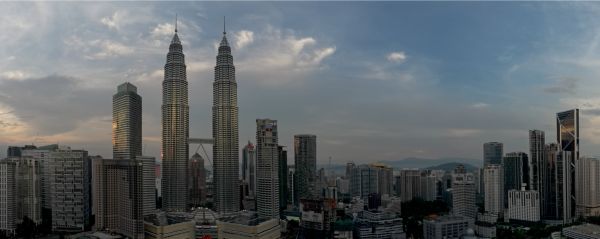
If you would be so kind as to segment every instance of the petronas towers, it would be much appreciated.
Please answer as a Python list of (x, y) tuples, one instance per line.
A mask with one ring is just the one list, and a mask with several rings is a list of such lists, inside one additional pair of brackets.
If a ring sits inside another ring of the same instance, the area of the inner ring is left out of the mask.
[(186, 76), (186, 67), (181, 43), (176, 30), (172, 40), (169, 49), (164, 70), (162, 112), (162, 145), (161, 149), (162, 159), (162, 177), (161, 181), (162, 199), (162, 209), (169, 211), (184, 211), (187, 207), (187, 186), (188, 180), (187, 176), (189, 152), (189, 117), (188, 94), (188, 88)]
[[(189, 121), (188, 88), (186, 76), (186, 67), (180, 39), (175, 28), (175, 33), (169, 47), (169, 51), (164, 69), (162, 119), (162, 206), (165, 211), (186, 211), (187, 189), (188, 177), (187, 173), (189, 154)], [(237, 85), (235, 78), (235, 69), (230, 48), (224, 28), (222, 41), (219, 46), (214, 73), (212, 119), (213, 155), (213, 174), (215, 211), (226, 213), (239, 211), (239, 163)]]
[(213, 101), (212, 130), (214, 142), (213, 147), (214, 163), (213, 167), (214, 171), (214, 192), (215, 210), (221, 213), (235, 212), (239, 210), (239, 191), (238, 187), (239, 169), (239, 151), (237, 91), (237, 84), (235, 78), (235, 68), (233, 64), (233, 58), (231, 54), (231, 49), (227, 41), (225, 29), (224, 28), (222, 40), (218, 49), (218, 54), (216, 58), (217, 64), (215, 67), (215, 77), (213, 85)]

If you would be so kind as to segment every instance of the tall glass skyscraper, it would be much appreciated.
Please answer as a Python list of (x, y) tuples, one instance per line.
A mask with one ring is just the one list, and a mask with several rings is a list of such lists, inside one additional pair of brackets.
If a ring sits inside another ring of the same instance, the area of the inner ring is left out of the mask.
[(214, 164), (213, 177), (215, 194), (214, 194), (215, 210), (220, 213), (226, 213), (239, 211), (240, 207), (239, 196), (239, 154), (238, 118), (237, 93), (237, 85), (235, 77), (235, 69), (231, 53), (231, 49), (227, 41), (225, 29), (218, 50), (218, 54), (216, 58), (216, 65), (214, 69), (213, 98), (212, 132), (214, 140), (213, 149)]
[(541, 192), (542, 183), (543, 179), (542, 178), (544, 166), (543, 167), (545, 152), (544, 154), (545, 140), (545, 133), (540, 130), (529, 130), (529, 146), (530, 150), (529, 171), (530, 179), (528, 183), (531, 190), (535, 190)]
[(294, 149), (295, 171), (295, 179), (297, 194), (297, 199), (294, 205), (298, 205), (300, 199), (309, 198), (314, 193), (315, 187), (316, 172), (317, 168), (316, 161), (316, 135), (304, 134), (294, 136)]
[(559, 154), (563, 169), (563, 180), (558, 183), (562, 184), (564, 191), (563, 200), (564, 210), (563, 221), (570, 222), (574, 219), (576, 207), (576, 188), (575, 181), (576, 167), (579, 156), (579, 108), (557, 113), (556, 121), (557, 123), (557, 143), (561, 152)]
[(162, 146), (161, 150), (162, 158), (162, 178), (161, 182), (162, 198), (162, 209), (169, 211), (181, 211), (186, 210), (187, 206), (188, 192), (188, 180), (187, 175), (189, 155), (189, 147), (188, 143), (189, 133), (188, 85), (186, 77), (186, 67), (181, 42), (175, 28), (175, 33), (171, 42), (164, 69), (162, 113)]
[(132, 84), (127, 82), (117, 86), (117, 93), (113, 95), (112, 141), (113, 147), (113, 159), (121, 159), (132, 160), (141, 155), (142, 153), (142, 98), (137, 93), (137, 88)]
[[(520, 190), (523, 183), (527, 183), (529, 180), (529, 161), (526, 153), (520, 152), (514, 152), (510, 153), (507, 153), (503, 160), (504, 182), (504, 198), (508, 198), (508, 191), (513, 189), (516, 190)], [(507, 205), (507, 201), (505, 201), (505, 208)]]

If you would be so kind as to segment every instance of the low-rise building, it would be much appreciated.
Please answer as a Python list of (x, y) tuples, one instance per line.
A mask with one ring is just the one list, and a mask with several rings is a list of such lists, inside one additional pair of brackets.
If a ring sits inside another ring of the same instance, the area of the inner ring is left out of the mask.
[(565, 228), (562, 230), (564, 236), (569, 239), (600, 239), (600, 227), (599, 225), (589, 224), (585, 224), (581, 225), (578, 225)]
[(458, 239), (466, 233), (467, 229), (471, 228), (473, 224), (473, 220), (469, 218), (461, 216), (441, 216), (439, 217), (435, 217), (423, 220), (423, 231), (424, 239)]
[(354, 237), (357, 238), (366, 239), (385, 238), (402, 239), (406, 238), (403, 228), (402, 223), (402, 219), (397, 215), (393, 213), (387, 213), (380, 211), (364, 211), (356, 218), (354, 226)]
[(217, 223), (218, 233), (218, 239), (277, 239), (281, 237), (281, 231), (279, 223), (279, 219), (259, 218), (255, 212), (247, 211), (242, 211), (226, 215), (225, 215), (218, 219)]
[(519, 222), (536, 222), (540, 221), (540, 203), (539, 192), (532, 190), (525, 190), (524, 185), (521, 190), (509, 190), (508, 195), (508, 209), (506, 219)]
[(181, 220), (181, 218), (167, 216), (163, 211), (158, 213), (152, 214), (145, 217), (144, 226), (144, 235), (146, 239), (192, 239), (196, 238), (195, 233), (195, 222), (191, 220)]

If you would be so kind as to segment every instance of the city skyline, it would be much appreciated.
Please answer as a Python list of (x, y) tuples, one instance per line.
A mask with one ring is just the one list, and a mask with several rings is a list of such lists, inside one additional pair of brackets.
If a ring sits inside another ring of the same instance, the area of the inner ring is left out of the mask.
[[(570, 13), (564, 17), (582, 24), (591, 24), (594, 11), (600, 12), (600, 4), (574, 3), (505, 3), (502, 11), (490, 12), (498, 3), (459, 3), (432, 5), (425, 3), (349, 3), (339, 9), (344, 13), (359, 13), (367, 18), (389, 10), (401, 13), (413, 11), (433, 14), (433, 19), (413, 25), (407, 23), (420, 18), (413, 14), (397, 17), (376, 17), (358, 22), (355, 29), (341, 28), (343, 19), (340, 14), (320, 15), (340, 5), (329, 3), (178, 3), (166, 11), (162, 2), (139, 8), (133, 3), (91, 4), (65, 3), (7, 3), (5, 23), (0, 23), (0, 29), (14, 34), (0, 50), (7, 57), (0, 60), (4, 71), (0, 73), (0, 148), (12, 145), (61, 143), (110, 158), (110, 98), (116, 85), (129, 81), (136, 85), (144, 101), (143, 124), (143, 154), (160, 158), (160, 84), (163, 73), (164, 55), (173, 33), (176, 13), (180, 14), (179, 31), (188, 60), (190, 88), (190, 137), (210, 136), (212, 66), (221, 31), (222, 16), (227, 15), (232, 47), (235, 52), (239, 87), (240, 143), (253, 138), (255, 118), (276, 118), (280, 124), (280, 144), (292, 147), (294, 134), (309, 133), (318, 135), (319, 153), (317, 163), (322, 165), (330, 155), (336, 165), (351, 161), (359, 163), (415, 157), (436, 158), (451, 156), (481, 159), (481, 143), (493, 141), (505, 143), (505, 152), (528, 152), (528, 130), (537, 128), (553, 136), (555, 113), (574, 108), (581, 108), (581, 155), (598, 155), (594, 146), (600, 143), (595, 126), (600, 124), (600, 100), (593, 95), (597, 51), (593, 34), (586, 33), (587, 29), (573, 28), (548, 18), (554, 13)], [(510, 29), (510, 22), (493, 22), (493, 17), (507, 17), (528, 12), (534, 21), (521, 28)], [(471, 41), (486, 41), (498, 36), (488, 30), (494, 27), (509, 37), (485, 43), (494, 45), (488, 52), (481, 52), (485, 44)], [(24, 48), (31, 48), (49, 56), (58, 56), (53, 68), (46, 68), (50, 59), (30, 57), (33, 52)], [(82, 11), (66, 17), (57, 13), (67, 8)], [(567, 28), (575, 40), (555, 35)], [(468, 69), (477, 59), (481, 59), (481, 70)], [(454, 13), (462, 6), (470, 6), (463, 16)], [(451, 15), (457, 20), (453, 23), (437, 22)], [(479, 24), (466, 22), (471, 16), (483, 19)], [(22, 9), (19, 16), (9, 14), (11, 7)], [(448, 41), (438, 41), (443, 32), (450, 33)], [(308, 20), (303, 10), (319, 16)], [(471, 29), (473, 34), (458, 34), (461, 29)], [(478, 14), (473, 8), (489, 13), (489, 17)], [(35, 45), (47, 37), (49, 45)], [(68, 24), (74, 17), (80, 26)], [(528, 40), (516, 39), (527, 32)], [(41, 19), (47, 20), (48, 24), (36, 24)], [(39, 18), (26, 18), (36, 12)], [(544, 36), (555, 36), (550, 40), (543, 41)], [(300, 15), (307, 23), (296, 21)], [(293, 157), (288, 157), (288, 164), (293, 164)], [(580, 50), (573, 45), (586, 45)], [(328, 23), (316, 26), (315, 21)], [(573, 52), (561, 52), (562, 47)], [(272, 102), (272, 107), (261, 107)], [(30, 9), (22, 6), (36, 5)]]

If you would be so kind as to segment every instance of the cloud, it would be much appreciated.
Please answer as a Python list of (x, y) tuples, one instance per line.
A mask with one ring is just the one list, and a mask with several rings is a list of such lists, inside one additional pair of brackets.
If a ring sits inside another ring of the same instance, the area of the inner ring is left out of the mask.
[(476, 103), (475, 103), (470, 106), (472, 108), (477, 109), (481, 109), (488, 108), (490, 105), (486, 103), (480, 102)]
[(70, 47), (69, 50), (75, 50), (79, 51), (83, 54), (84, 58), (91, 60), (100, 60), (119, 56), (128, 55), (134, 52), (134, 49), (130, 47), (115, 41), (106, 39), (102, 40), (97, 39), (95, 40), (86, 41), (81, 38), (77, 36), (72, 36), (64, 39), (64, 44)]
[(155, 26), (151, 32), (151, 35), (154, 37), (158, 37), (171, 36), (174, 34), (174, 30), (175, 28), (173, 24), (167, 23), (160, 23), (162, 24), (158, 24), (156, 27)]
[(580, 79), (575, 77), (559, 77), (552, 85), (544, 87), (543, 91), (547, 93), (564, 94), (575, 94), (576, 92), (577, 84)]
[(99, 21), (104, 25), (105, 25), (110, 29), (120, 30), (121, 25), (122, 27), (123, 21), (127, 16), (126, 12), (120, 11), (115, 11), (112, 16), (108, 17), (104, 17)]
[(22, 80), (29, 76), (28, 75), (28, 74), (22, 71), (18, 70), (15, 70), (11, 71), (6, 71), (1, 73), (1, 77), (4, 79), (13, 80)]
[(407, 55), (402, 51), (398, 52), (392, 52), (388, 54), (386, 58), (387, 58), (388, 61), (398, 63), (402, 63), (406, 61), (407, 57)]
[(246, 30), (242, 30), (233, 34), (235, 42), (235, 46), (237, 49), (241, 49), (254, 41), (254, 32)]

